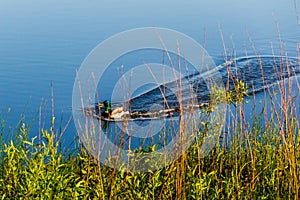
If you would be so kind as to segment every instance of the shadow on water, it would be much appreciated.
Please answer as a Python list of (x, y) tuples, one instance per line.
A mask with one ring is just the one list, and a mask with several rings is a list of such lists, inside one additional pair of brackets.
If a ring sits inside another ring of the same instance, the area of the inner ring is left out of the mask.
[[(218, 72), (222, 75), (222, 79), (224, 84), (228, 90), (234, 90), (235, 82), (242, 81), (249, 86), (247, 91), (249, 95), (262, 92), (267, 88), (277, 84), (281, 81), (289, 77), (293, 77), (299, 75), (300, 71), (298, 60), (298, 58), (290, 58), (277, 56), (262, 56), (258, 57), (252, 56), (254, 57), (241, 57), (227, 62), (217, 66)], [(132, 99), (131, 100), (131, 110), (141, 110), (149, 108), (153, 102), (157, 103), (164, 104), (164, 97), (172, 108), (178, 106), (178, 101), (176, 95), (171, 88), (177, 85), (173, 82), (161, 86), (147, 92)], [(210, 93), (203, 77), (200, 73), (195, 74), (184, 77), (186, 78), (188, 84), (192, 85), (194, 91), (197, 95), (198, 103), (208, 103), (210, 100)], [(183, 98), (183, 102), (190, 97), (184, 94), (189, 94), (190, 87), (186, 86), (181, 86), (181, 90)], [(215, 72), (211, 72), (210, 76), (214, 76)], [(162, 91), (164, 91), (164, 95), (162, 95)]]

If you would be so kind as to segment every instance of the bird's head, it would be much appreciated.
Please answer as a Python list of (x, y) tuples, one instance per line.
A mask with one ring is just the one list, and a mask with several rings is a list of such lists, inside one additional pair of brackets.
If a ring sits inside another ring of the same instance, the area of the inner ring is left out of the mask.
[(104, 107), (105, 111), (105, 112), (109, 112), (111, 109), (111, 104), (109, 100), (106, 100), (104, 101), (98, 105), (100, 107), (98, 108)]

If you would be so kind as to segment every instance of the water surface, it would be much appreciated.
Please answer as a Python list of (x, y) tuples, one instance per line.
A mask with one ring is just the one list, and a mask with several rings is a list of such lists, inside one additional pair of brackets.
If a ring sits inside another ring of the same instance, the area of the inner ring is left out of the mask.
[[(300, 39), (300, 29), (296, 17), (294, 3), (269, 0), (263, 2), (256, 0), (249, 2), (235, 0), (225, 1), (216, 0), (203, 2), (194, 0), (186, 2), (176, 1), (152, 1), (146, 2), (133, 0), (129, 2), (109, 1), (45, 1), (30, 0), (22, 2), (15, 0), (13, 1), (0, 1), (0, 109), (3, 115), (11, 108), (8, 119), (6, 129), (15, 129), (22, 115), (25, 115), (24, 121), (27, 125), (34, 119), (32, 135), (38, 135), (38, 111), (41, 104), (47, 102), (41, 115), (40, 125), (46, 128), (50, 128), (51, 106), (51, 82), (53, 86), (56, 121), (58, 132), (60, 124), (65, 124), (71, 114), (71, 104), (72, 90), (77, 70), (90, 51), (102, 41), (115, 34), (133, 28), (151, 26), (156, 26), (174, 29), (188, 35), (204, 46), (212, 57), (217, 65), (224, 63), (224, 57), (237, 57), (252, 56), (256, 53), (260, 55), (281, 55), (276, 22), (279, 26), (284, 53), (296, 58)], [(75, 139), (75, 130), (72, 122), (63, 140), (68, 141)], [(101, 86), (105, 94), (109, 94), (110, 87)], [(277, 75), (270, 72), (271, 83)], [(255, 47), (255, 53), (249, 38), (250, 37)], [(243, 64), (243, 59), (239, 59), (239, 64)], [(224, 38), (224, 43), (222, 42), (221, 31)], [(272, 62), (272, 58), (263, 62)], [(61, 123), (60, 116), (64, 116)], [(244, 70), (238, 67), (237, 71)]]

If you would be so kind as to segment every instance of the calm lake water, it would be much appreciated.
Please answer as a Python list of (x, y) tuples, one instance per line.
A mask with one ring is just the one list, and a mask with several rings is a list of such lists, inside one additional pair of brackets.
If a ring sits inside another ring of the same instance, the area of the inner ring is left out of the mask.
[[(60, 124), (65, 125), (72, 114), (72, 90), (77, 70), (85, 58), (94, 47), (112, 35), (134, 28), (153, 26), (168, 28), (184, 33), (203, 45), (214, 60), (217, 66), (224, 63), (224, 55), (242, 57), (246, 55), (254, 55), (249, 39), (249, 35), (259, 55), (272, 55), (271, 43), (276, 56), (280, 54), (279, 50), (278, 31), (275, 24), (279, 24), (281, 38), (285, 51), (291, 57), (296, 57), (300, 47), (300, 27), (297, 20), (296, 12), (300, 12), (300, 1), (297, 9), (293, 1), (255, 0), (248, 2), (235, 0), (223, 1), (219, 0), (209, 1), (152, 1), (147, 2), (134, 0), (126, 2), (112, 1), (52, 1), (48, 0), (42, 1), (35, 0), (21, 1), (14, 0), (12, 1), (0, 1), (0, 109), (2, 116), (6, 115), (8, 109), (12, 108), (7, 120), (6, 133), (10, 130), (13, 134), (21, 118), (28, 126), (33, 120), (31, 136), (38, 135), (38, 126), (50, 128), (51, 108), (51, 82), (53, 86), (56, 122), (56, 128), (59, 129)], [(74, 124), (72, 120), (65, 134), (63, 140), (67, 146), (76, 137)], [(222, 32), (226, 48), (226, 55), (225, 53), (220, 32)], [(42, 113), (39, 120), (39, 105), (43, 105)], [(271, 58), (264, 62), (272, 62)], [(107, 88), (103, 87), (104, 93)]]

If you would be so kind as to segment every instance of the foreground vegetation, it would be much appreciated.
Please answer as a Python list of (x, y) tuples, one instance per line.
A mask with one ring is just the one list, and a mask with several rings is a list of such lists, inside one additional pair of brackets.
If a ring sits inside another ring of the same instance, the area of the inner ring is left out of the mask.
[[(268, 140), (258, 141), (254, 138), (250, 138), (252, 148), (247, 148), (245, 144), (234, 144), (228, 149), (217, 147), (210, 154), (203, 158), (198, 157), (199, 148), (197, 144), (190, 148), (184, 156), (167, 167), (156, 172), (140, 173), (127, 173), (95, 164), (93, 158), (83, 151), (79, 155), (66, 157), (57, 151), (57, 145), (52, 143), (53, 136), (44, 131), (45, 143), (41, 145), (35, 145), (32, 141), (24, 140), (17, 146), (14, 142), (4, 145), (1, 160), (0, 199), (17, 199), (21, 198), (32, 199), (51, 199), (56, 198), (63, 199), (67, 198), (84, 199), (201, 199), (261, 198), (268, 199), (280, 198), (285, 199), (297, 198), (299, 190), (299, 142), (291, 141), (284, 145), (275, 133), (273, 137), (268, 136)], [(267, 138), (266, 131), (258, 132), (254, 128), (253, 135), (262, 134)]]
[[(277, 199), (297, 199), (299, 195), (299, 174), (300, 149), (298, 137), (299, 133), (299, 118), (289, 109), (282, 113), (284, 117), (279, 119), (276, 114), (262, 122), (263, 114), (258, 117), (250, 127), (243, 117), (243, 107), (240, 100), (236, 100), (235, 125), (230, 127), (232, 134), (230, 138), (223, 136), (209, 155), (201, 158), (201, 141), (197, 140), (181, 157), (170, 165), (155, 172), (137, 173), (120, 171), (98, 164), (82, 147), (77, 154), (67, 153), (59, 150), (59, 143), (55, 141), (53, 129), (49, 131), (43, 130), (43, 143), (38, 143), (33, 139), (27, 138), (28, 132), (26, 126), (21, 126), (16, 137), (12, 141), (6, 142), (2, 141), (0, 163), (0, 199), (112, 199)], [(6, 122), (2, 119), (2, 131)], [(281, 111), (284, 111), (284, 107), (280, 107)], [(239, 95), (240, 99), (244, 97)]]

